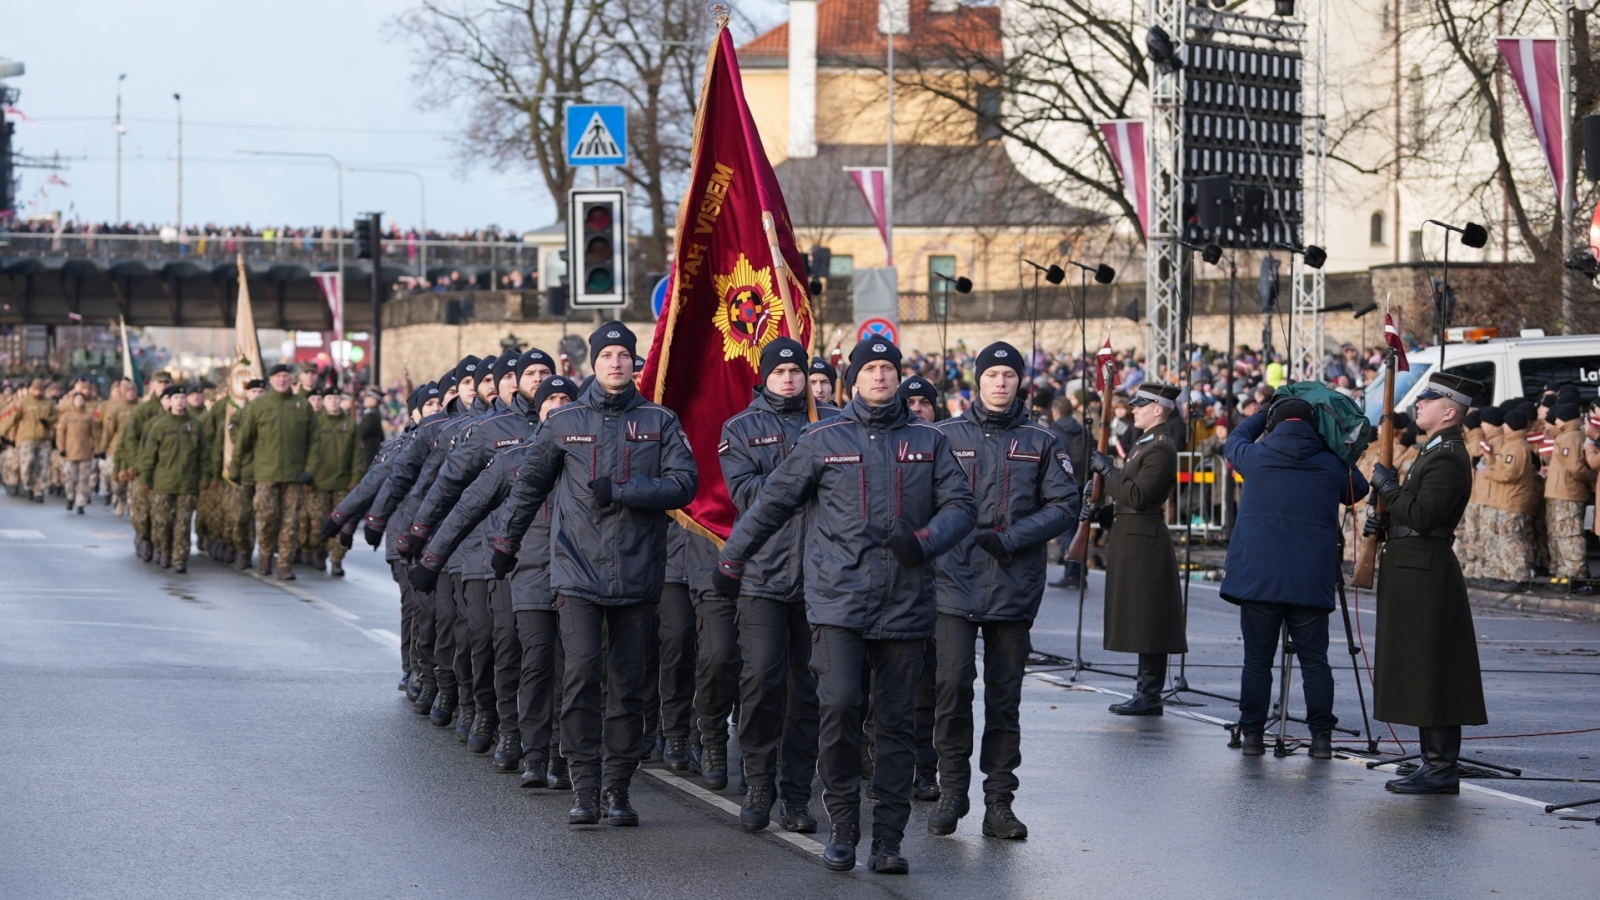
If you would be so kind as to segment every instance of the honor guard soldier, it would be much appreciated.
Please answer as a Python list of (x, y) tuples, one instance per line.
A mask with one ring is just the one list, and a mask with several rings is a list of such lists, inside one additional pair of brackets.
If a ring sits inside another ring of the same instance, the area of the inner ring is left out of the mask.
[[(915, 714), (915, 754), (916, 764), (912, 794), (914, 800), (937, 801), (940, 797), (938, 774), (938, 754), (934, 741), (936, 699), (935, 695), (937, 660), (933, 640), (924, 641), (924, 659), (923, 674), (918, 686)], [(909, 411), (913, 417), (932, 424), (938, 419), (938, 391), (933, 382), (921, 376), (912, 376), (904, 379), (897, 388), (897, 395), (906, 402)], [(868, 744), (872, 743), (870, 702), (867, 721)], [(876, 755), (869, 750), (868, 759)]]
[(1026, 366), (1020, 351), (1000, 341), (982, 350), (976, 361), (977, 401), (960, 416), (939, 425), (972, 486), (978, 515), (974, 532), (937, 559), (937, 657), (935, 738), (940, 766), (940, 802), (927, 821), (930, 834), (951, 834), (969, 808), (977, 638), (983, 638), (984, 728), (979, 754), (985, 801), (984, 836), (1025, 839), (1028, 830), (1011, 809), (1018, 782), (1014, 772), (1021, 761), (1020, 699), (1030, 644), (1029, 631), (1041, 604), (1046, 578), (1048, 544), (1078, 520), (1079, 496), (1067, 450), (1055, 432), (1030, 421), (1019, 391)]
[[(818, 750), (817, 679), (810, 669), (811, 632), (804, 607), (804, 541), (809, 512), (801, 510), (747, 562), (737, 597), (738, 644), (743, 666), (739, 679), (739, 734), (747, 796), (740, 823), (748, 832), (766, 828), (774, 802), (779, 803), (779, 826), (798, 833), (814, 833), (817, 823), (808, 810)], [(724, 423), (718, 453), (729, 495), (741, 517), (753, 507), (767, 479), (790, 453), (808, 422), (804, 348), (796, 341), (781, 336), (762, 348), (759, 385), (749, 407)]]
[(1115, 518), (1107, 542), (1103, 649), (1138, 654), (1136, 693), (1130, 700), (1110, 707), (1118, 715), (1162, 715), (1162, 694), (1168, 654), (1187, 652), (1184, 616), (1176, 557), (1165, 518), (1165, 505), (1176, 481), (1178, 449), (1167, 433), (1166, 422), (1176, 407), (1180, 387), (1142, 382), (1130, 402), (1135, 427), (1143, 432), (1129, 454), (1125, 467), (1119, 472), (1112, 457), (1095, 451), (1090, 459), (1093, 470), (1102, 476), (1105, 496), (1115, 503)]
[(577, 402), (559, 408), (546, 419), (507, 500), (512, 510), (504, 532), (491, 538), (495, 571), (508, 571), (535, 515), (546, 501), (551, 504), (551, 586), (557, 597), (566, 662), (559, 742), (568, 760), (575, 796), (568, 823), (597, 824), (602, 812), (615, 827), (639, 824), (629, 798), (630, 779), (642, 756), (646, 673), (652, 607), (663, 589), (667, 511), (688, 505), (697, 490), (698, 480), (693, 454), (675, 413), (642, 397), (634, 384), (636, 337), (621, 321), (601, 325), (589, 338), (594, 377)]
[(837, 372), (831, 364), (820, 356), (812, 360), (809, 366), (807, 380), (814, 402), (818, 408), (820, 419), (822, 410), (825, 407), (831, 411), (838, 411), (835, 402), (835, 386), (837, 379)]
[(716, 575), (720, 593), (735, 596), (750, 560), (808, 504), (804, 558), (817, 563), (805, 572), (806, 617), (812, 626), (811, 669), (817, 677), (821, 744), (818, 766), (832, 828), (823, 862), (835, 872), (853, 869), (860, 835), (861, 744), (866, 684), (870, 676), (877, 748), (873, 787), (876, 797), (870, 867), (883, 873), (906, 873), (909, 864), (899, 850), (909, 815), (914, 766), (914, 709), (923, 663), (923, 643), (935, 633), (934, 574), (929, 562), (956, 544), (972, 527), (975, 506), (967, 479), (940, 430), (912, 416), (895, 392), (900, 380), (901, 351), (885, 339), (867, 338), (852, 350), (850, 370), (857, 391), (839, 415), (808, 426), (790, 454), (766, 480), (754, 506), (739, 520), (721, 554)]
[(1471, 467), (1461, 427), (1469, 402), (1484, 389), (1477, 381), (1446, 373), (1432, 373), (1414, 405), (1413, 421), (1423, 433), (1415, 463), (1402, 488), (1395, 469), (1375, 465), (1371, 489), (1384, 503), (1384, 514), (1370, 518), (1363, 533), (1385, 540), (1378, 564), (1374, 718), (1419, 727), (1422, 762), (1411, 776), (1386, 782), (1386, 788), (1397, 793), (1458, 793), (1461, 727), (1487, 723), (1476, 641), (1465, 582), (1452, 547), (1454, 532), (1471, 494)]

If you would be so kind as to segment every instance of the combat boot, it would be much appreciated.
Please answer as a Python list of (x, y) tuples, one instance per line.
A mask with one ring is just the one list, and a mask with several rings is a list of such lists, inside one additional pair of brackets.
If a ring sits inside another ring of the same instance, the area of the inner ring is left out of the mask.
[(519, 781), (520, 788), (533, 790), (541, 790), (547, 787), (547, 773), (548, 761), (542, 757), (538, 757), (530, 753), (523, 756), (522, 761), (522, 771)]
[(251, 570), (252, 566), (252, 552), (247, 550), (243, 552), (237, 552), (232, 561), (236, 569), (242, 572), (247, 572)]
[(829, 841), (824, 850), (823, 858), (825, 866), (830, 870), (843, 872), (852, 870), (856, 864), (856, 846), (859, 842), (860, 832), (858, 824), (834, 824), (831, 828)]
[(498, 727), (498, 718), (492, 710), (478, 710), (468, 736), (468, 748), (471, 752), (480, 754), (486, 752), (493, 746)]
[(330, 577), (345, 577), (345, 572), (340, 561), (333, 561), (331, 565)]
[(575, 801), (573, 806), (569, 811), (569, 825), (598, 825), (600, 813), (600, 805), (599, 791), (592, 788), (575, 790)]
[(523, 753), (519, 736), (514, 732), (501, 732), (493, 759), (494, 768), (498, 771), (505, 772), (516, 772)]
[(632, 827), (639, 825), (639, 818), (637, 813), (631, 806), (628, 786), (607, 788), (602, 795), (606, 812), (608, 824), (619, 827)]
[(457, 705), (457, 700), (453, 691), (440, 691), (434, 690), (435, 695), (429, 715), (431, 723), (435, 726), (442, 728), (449, 726), (454, 716)]
[(147, 563), (153, 562), (154, 554), (154, 548), (152, 542), (148, 540), (142, 540), (138, 542), (138, 555), (141, 560)]
[(260, 555), (257, 564), (257, 574), (263, 578), (270, 577), (273, 569), (273, 554), (268, 553), (263, 551)]
[(809, 812), (807, 801), (796, 801), (784, 800), (779, 803), (777, 817), (777, 821), (780, 827), (789, 832), (808, 834), (815, 833), (817, 826), (817, 820)]
[(912, 793), (912, 799), (920, 801), (937, 801), (940, 797), (940, 788), (934, 774), (926, 771), (919, 771), (915, 776)]
[(412, 703), (412, 711), (418, 715), (429, 715), (439, 695), (437, 688), (432, 686), (424, 686)]
[(907, 874), (909, 870), (908, 860), (901, 854), (898, 842), (875, 838), (872, 843), (872, 847), (868, 862), (869, 868), (881, 874)]
[(1162, 686), (1165, 680), (1166, 666), (1166, 655), (1141, 653), (1138, 662), (1136, 695), (1125, 702), (1109, 706), (1110, 711), (1118, 715), (1135, 716), (1163, 716)]
[(461, 743), (468, 743), (476, 718), (476, 712), (475, 707), (464, 704), (458, 707), (455, 729), (457, 740)]
[(1461, 736), (1460, 726), (1444, 727), (1424, 727), (1419, 729), (1422, 755), (1417, 768), (1411, 775), (1387, 782), (1385, 788), (1392, 792), (1406, 794), (1459, 794), (1459, 771), (1457, 763), (1459, 757)]
[(291, 566), (281, 562), (276, 568), (276, 576), (279, 581), (291, 581), (296, 580), (296, 576)]
[(727, 785), (727, 749), (726, 742), (720, 743), (709, 743), (704, 747), (701, 768), (702, 781), (709, 790), (723, 790)]
[(412, 672), (408, 683), (405, 689), (406, 695), (408, 700), (415, 702), (423, 690), (423, 685), (420, 672)]
[(930, 835), (942, 836), (954, 833), (958, 823), (970, 810), (970, 802), (965, 791), (958, 794), (946, 790), (941, 796), (935, 809), (930, 813), (927, 824)]
[(1026, 839), (1028, 835), (1027, 827), (1014, 814), (1010, 795), (1002, 794), (986, 797), (985, 803), (986, 809), (982, 827), (983, 836), (1014, 840)]
[(747, 790), (747, 798), (740, 814), (740, 824), (744, 831), (753, 832), (766, 829), (770, 822), (770, 812), (773, 805), (773, 790), (771, 786), (761, 785), (748, 785)]
[(180, 562), (172, 566), (172, 572), (175, 574), (186, 574), (187, 570), (186, 563)]
[(670, 772), (686, 772), (689, 768), (690, 760), (686, 736), (666, 737), (662, 760), (665, 766)]
[(161, 568), (166, 569), (171, 568), (171, 561), (167, 554), (156, 551), (155, 556), (156, 562)]
[(566, 790), (571, 788), (571, 782), (568, 772), (568, 763), (565, 758), (558, 755), (551, 759), (547, 779), (547, 787), (552, 790)]

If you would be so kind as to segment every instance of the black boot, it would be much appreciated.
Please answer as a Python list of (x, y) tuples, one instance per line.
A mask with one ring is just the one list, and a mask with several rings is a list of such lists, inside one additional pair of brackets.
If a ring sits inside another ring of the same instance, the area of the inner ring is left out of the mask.
[(1311, 758), (1321, 760), (1331, 760), (1333, 755), (1331, 732), (1322, 732), (1313, 735), (1309, 753)]
[(523, 768), (519, 783), (521, 788), (533, 790), (540, 790), (547, 787), (547, 774), (548, 762), (545, 758), (536, 756), (532, 754), (525, 754), (522, 760)]
[(808, 802), (784, 800), (779, 803), (777, 817), (778, 825), (788, 832), (808, 834), (815, 833), (817, 826), (817, 820), (809, 813)]
[(405, 689), (407, 699), (415, 703), (422, 693), (424, 688), (421, 678), (420, 672), (413, 672)]
[(856, 847), (860, 836), (859, 825), (855, 824), (832, 825), (829, 841), (824, 850), (823, 858), (826, 867), (833, 871), (850, 871), (856, 866)]
[(918, 771), (914, 778), (912, 799), (922, 801), (937, 801), (940, 797), (940, 787), (934, 773), (926, 771)]
[(465, 705), (458, 706), (456, 722), (454, 730), (459, 743), (467, 743), (471, 734), (476, 717), (475, 707)]
[(666, 737), (662, 760), (668, 770), (674, 772), (686, 772), (689, 768), (689, 755), (686, 736)]
[(886, 839), (874, 839), (868, 863), (869, 868), (881, 874), (907, 874), (909, 870), (908, 860), (901, 854), (898, 842), (892, 842)]
[(770, 815), (773, 804), (773, 790), (771, 786), (763, 785), (749, 785), (747, 789), (747, 798), (740, 814), (740, 824), (744, 831), (753, 832), (766, 829), (770, 822)]
[(1163, 654), (1139, 653), (1136, 695), (1126, 702), (1110, 706), (1110, 711), (1118, 715), (1139, 716), (1159, 716), (1163, 714), (1161, 691), (1165, 678), (1167, 657)]
[(945, 791), (941, 796), (937, 805), (929, 816), (927, 826), (930, 834), (940, 836), (952, 834), (956, 830), (959, 820), (970, 812), (970, 802), (965, 791), (959, 792)]
[(568, 764), (566, 759), (558, 755), (551, 759), (547, 779), (547, 787), (552, 790), (566, 790), (571, 788), (571, 783), (568, 771)]
[(138, 545), (138, 557), (144, 562), (149, 563), (153, 561), (154, 557), (154, 547), (152, 542), (148, 540), (141, 540)]
[(1260, 731), (1241, 732), (1240, 737), (1242, 755), (1248, 757), (1258, 757), (1263, 755), (1265, 751), (1264, 732)]
[(1013, 840), (1026, 839), (1029, 834), (1026, 825), (1018, 820), (1012, 809), (1012, 797), (1006, 793), (986, 797), (985, 803), (986, 809), (981, 833), (987, 837), (996, 837)]
[(496, 770), (502, 772), (517, 772), (523, 753), (518, 734), (514, 732), (501, 732), (495, 751), (493, 759), (493, 765)]
[(469, 751), (480, 754), (488, 752), (494, 744), (498, 728), (498, 718), (492, 710), (479, 710), (474, 718), (467, 742)]
[(397, 685), (397, 690), (406, 691), (410, 685), (411, 678), (411, 674), (409, 670), (404, 670), (401, 678)]
[(1407, 794), (1459, 794), (1459, 772), (1457, 762), (1460, 754), (1461, 726), (1419, 727), (1422, 756), (1417, 769), (1409, 776), (1387, 782), (1385, 786), (1391, 792)]
[(457, 703), (455, 691), (438, 691), (434, 689), (435, 698), (430, 710), (430, 720), (434, 726), (444, 728), (449, 726), (455, 714)]
[(573, 806), (569, 811), (569, 825), (598, 825), (600, 813), (600, 805), (599, 791), (592, 788), (575, 790), (575, 801)]
[(619, 827), (632, 827), (639, 825), (639, 818), (637, 813), (631, 806), (628, 787), (624, 786), (619, 786), (606, 789), (602, 795), (608, 824)]
[(715, 743), (708, 742), (704, 748), (701, 769), (702, 781), (709, 790), (723, 790), (727, 785), (727, 747), (725, 742)]
[(412, 704), (413, 712), (419, 715), (429, 715), (439, 695), (437, 688), (430, 685), (424, 686)]

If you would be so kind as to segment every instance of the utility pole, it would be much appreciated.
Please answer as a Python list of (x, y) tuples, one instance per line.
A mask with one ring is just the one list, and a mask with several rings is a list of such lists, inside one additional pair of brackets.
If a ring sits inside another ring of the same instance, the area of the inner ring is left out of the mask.
[(122, 221), (121, 200), (121, 152), (122, 136), (125, 131), (121, 118), (121, 86), (127, 75), (123, 73), (118, 75), (116, 97), (116, 112), (114, 124), (115, 146), (115, 180), (114, 225), (120, 225)]
[(370, 383), (381, 391), (382, 385), (380, 372), (382, 312), (384, 297), (384, 282), (381, 271), (383, 254), (381, 212), (371, 212), (365, 226), (369, 229), (371, 248), (371, 325), (369, 345)]

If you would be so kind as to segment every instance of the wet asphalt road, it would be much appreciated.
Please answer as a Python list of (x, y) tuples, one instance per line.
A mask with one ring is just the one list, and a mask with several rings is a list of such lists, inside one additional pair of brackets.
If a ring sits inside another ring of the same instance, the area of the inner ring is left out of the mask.
[[(1216, 725), (1178, 716), (1127, 721), (1103, 711), (1114, 697), (1030, 679), (1024, 698), (1024, 760), (1017, 810), (1033, 831), (1027, 843), (980, 838), (975, 815), (951, 839), (926, 836), (927, 804), (916, 804), (905, 846), (913, 874), (899, 878), (824, 871), (812, 840), (740, 833), (732, 816), (670, 774), (635, 776), (640, 829), (568, 828), (569, 795), (527, 792), (403, 704), (398, 679), (396, 590), (375, 553), (353, 552), (343, 582), (307, 572), (288, 591), (197, 557), (184, 577), (136, 561), (127, 525), (99, 506), (83, 517), (0, 497), (0, 675), (9, 701), (0, 707), (0, 897), (978, 897), (1238, 897), (1266, 890), (1315, 897), (1586, 896), (1600, 880), (1600, 827), (1544, 814), (1530, 803), (1470, 790), (1455, 798), (1400, 798), (1381, 790), (1387, 775), (1350, 762), (1237, 757)], [(1492, 735), (1600, 725), (1600, 624), (1501, 615), (1479, 617), (1484, 663), (1487, 673)], [(1231, 608), (1199, 584), (1191, 593), (1191, 686), (1233, 696), (1237, 689), (1237, 625)], [(1469, 752), (1537, 774), (1595, 777), (1600, 736), (1595, 734), (1469, 742)], [(1035, 633), (1038, 650), (1071, 656), (1078, 598), (1051, 591)], [(1535, 782), (1494, 786), (1537, 801), (1600, 795), (1600, 788)], [(1107, 668), (1132, 661), (1099, 651), (1098, 596), (1091, 590), (1085, 616), (1085, 657)], [(1361, 723), (1348, 666), (1338, 678), (1342, 724)], [(1227, 719), (1234, 711), (1223, 701), (1200, 697), (1195, 713)], [(1091, 671), (1083, 683), (1123, 691), (1127, 680)]]

